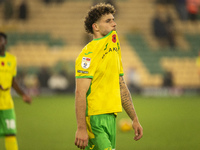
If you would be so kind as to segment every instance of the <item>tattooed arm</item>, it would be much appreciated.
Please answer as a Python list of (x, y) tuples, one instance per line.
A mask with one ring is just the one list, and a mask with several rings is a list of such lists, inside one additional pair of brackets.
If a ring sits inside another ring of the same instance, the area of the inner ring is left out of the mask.
[(120, 76), (119, 83), (120, 81), (120, 89), (122, 105), (124, 109), (133, 122), (132, 121), (132, 126), (135, 131), (135, 136), (134, 138), (136, 141), (140, 139), (143, 135), (143, 129), (139, 122), (136, 112), (134, 108), (134, 106), (132, 100), (131, 95), (125, 82), (123, 76)]

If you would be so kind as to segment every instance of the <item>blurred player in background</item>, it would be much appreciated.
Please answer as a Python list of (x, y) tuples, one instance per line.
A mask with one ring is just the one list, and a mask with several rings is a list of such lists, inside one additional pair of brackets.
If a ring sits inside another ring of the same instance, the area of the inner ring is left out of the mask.
[(93, 40), (85, 46), (76, 61), (76, 93), (75, 101), (77, 124), (77, 129), (75, 137), (75, 145), (79, 148), (89, 150), (91, 149), (96, 150), (114, 150), (116, 143), (116, 117), (117, 113), (122, 111), (122, 106), (132, 121), (132, 126), (135, 131), (135, 140), (139, 140), (143, 134), (143, 130), (140, 124), (133, 105), (131, 96), (123, 77), (124, 74), (121, 59), (121, 51), (116, 29), (116, 24), (114, 20), (114, 16), (115, 10), (113, 6), (109, 4), (104, 4), (100, 3), (92, 7), (85, 19), (85, 30), (93, 35)]
[(5, 144), (6, 150), (18, 150), (18, 148), (16, 136), (16, 122), (13, 101), (11, 95), (11, 88), (13, 87), (18, 94), (22, 96), (24, 102), (31, 103), (31, 98), (27, 95), (25, 93), (18, 85), (15, 78), (17, 70), (17, 66), (16, 57), (7, 52), (6, 52), (5, 48), (7, 43), (7, 37), (5, 33), (0, 32), (0, 136), (6, 137), (5, 138)]

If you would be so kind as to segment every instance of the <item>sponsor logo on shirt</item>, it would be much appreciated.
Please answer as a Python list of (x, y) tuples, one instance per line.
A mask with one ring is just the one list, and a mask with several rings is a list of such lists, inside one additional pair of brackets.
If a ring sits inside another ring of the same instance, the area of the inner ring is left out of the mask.
[(105, 46), (104, 51), (107, 49), (108, 42)]
[(120, 49), (119, 42), (117, 42), (117, 45), (119, 51)]
[(107, 51), (103, 54), (102, 59), (109, 53), (112, 52), (117, 52), (117, 54), (119, 50), (118, 47), (112, 47), (114, 48), (109, 48), (108, 51)]
[(88, 74), (88, 71), (86, 71), (78, 70), (77, 72), (79, 73)]
[(91, 60), (91, 58), (85, 57), (82, 58), (82, 63), (81, 64), (82, 68), (86, 69), (89, 68)]

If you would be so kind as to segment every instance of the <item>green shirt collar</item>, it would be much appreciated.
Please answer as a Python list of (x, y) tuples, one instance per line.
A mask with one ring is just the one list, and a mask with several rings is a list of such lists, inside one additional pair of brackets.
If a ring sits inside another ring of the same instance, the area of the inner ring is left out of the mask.
[(100, 38), (94, 39), (93, 40), (95, 41), (100, 40), (109, 36), (113, 31), (111, 31), (105, 36)]

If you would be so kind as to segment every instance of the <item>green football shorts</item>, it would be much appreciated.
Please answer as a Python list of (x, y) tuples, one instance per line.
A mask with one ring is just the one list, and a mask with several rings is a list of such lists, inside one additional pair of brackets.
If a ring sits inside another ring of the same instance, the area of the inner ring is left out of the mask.
[(16, 121), (14, 109), (10, 109), (6, 110), (0, 110), (0, 136), (10, 135), (12, 134), (16, 134)]
[(115, 149), (116, 141), (116, 116), (113, 114), (101, 114), (103, 115), (98, 115), (90, 116), (86, 117), (87, 126), (88, 130), (89, 139), (88, 146), (84, 149), (87, 150), (113, 150)]

